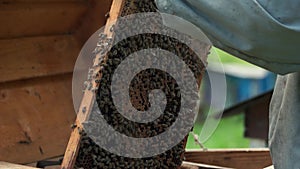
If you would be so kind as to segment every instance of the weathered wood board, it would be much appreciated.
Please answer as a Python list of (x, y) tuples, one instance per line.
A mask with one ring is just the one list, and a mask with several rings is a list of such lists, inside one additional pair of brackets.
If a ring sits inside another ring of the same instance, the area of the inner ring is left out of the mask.
[(75, 115), (71, 98), (71, 74), (67, 74), (65, 75), (39, 78), (0, 84), (0, 111), (1, 115), (0, 122), (0, 134), (2, 138), (0, 140), (0, 160), (16, 163), (27, 163), (32, 162), (50, 157), (56, 156), (63, 153), (66, 146), (71, 129), (70, 128), (70, 124), (72, 124), (75, 118)]
[(201, 163), (220, 166), (229, 167), (240, 169), (244, 169), (245, 168), (250, 169), (254, 169), (263, 168), (272, 165), (272, 161), (270, 155), (269, 150), (265, 148), (261, 148), (263, 149), (224, 149), (203, 151), (197, 150), (189, 150), (185, 153), (186, 161), (188, 162)]

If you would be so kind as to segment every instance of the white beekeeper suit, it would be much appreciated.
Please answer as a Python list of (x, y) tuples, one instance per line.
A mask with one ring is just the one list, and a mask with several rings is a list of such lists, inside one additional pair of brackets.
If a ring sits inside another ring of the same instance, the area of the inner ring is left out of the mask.
[(231, 0), (156, 0), (156, 4), (159, 10), (163, 12), (176, 15), (185, 19), (196, 25), (205, 33), (215, 46), (220, 48), (240, 58), (279, 74), (277, 80), (270, 107), (270, 120), (269, 143), (271, 154), (275, 169), (296, 169), (300, 168), (300, 71), (300, 40), (300, 0), (249, 0), (245, 1)]

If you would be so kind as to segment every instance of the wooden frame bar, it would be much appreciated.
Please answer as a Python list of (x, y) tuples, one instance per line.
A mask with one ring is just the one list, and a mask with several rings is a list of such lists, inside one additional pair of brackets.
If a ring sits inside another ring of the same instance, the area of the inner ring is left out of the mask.
[[(65, 153), (63, 162), (61, 166), (62, 169), (72, 169), (74, 166), (79, 149), (79, 146), (81, 138), (81, 132), (83, 128), (81, 122), (84, 122), (88, 117), (95, 99), (94, 92), (91, 90), (85, 90), (79, 110), (75, 124), (77, 126), (73, 130)], [(124, 2), (123, 0), (114, 0), (112, 4), (111, 8), (104, 32), (107, 36), (108, 37), (112, 37), (113, 35), (111, 31), (110, 33), (110, 29), (109, 26), (113, 24), (120, 15)], [(94, 71), (92, 72), (99, 72), (100, 68), (98, 65), (99, 65), (99, 55), (97, 55), (95, 59), (94, 66)], [(93, 88), (98, 88), (98, 84), (94, 81), (98, 79), (93, 79), (91, 82)], [(101, 74), (98, 78), (99, 79), (101, 78)]]

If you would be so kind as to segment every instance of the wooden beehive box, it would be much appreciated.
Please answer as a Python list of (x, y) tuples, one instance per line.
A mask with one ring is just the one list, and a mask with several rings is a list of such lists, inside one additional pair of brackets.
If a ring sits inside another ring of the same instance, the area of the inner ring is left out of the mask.
[(111, 5), (111, 0), (0, 0), (0, 117), (0, 161), (6, 161), (16, 163), (28, 163), (57, 156), (64, 154), (71, 131), (69, 126), (75, 121), (75, 113), (72, 101), (72, 87), (71, 83), (73, 67), (80, 50), (86, 40), (98, 29), (104, 25), (106, 20), (105, 15), (109, 10)]
[[(97, 30), (105, 24), (107, 18), (105, 16), (110, 9), (113, 0), (0, 0), (0, 116), (0, 161), (4, 161), (23, 164), (30, 163), (49, 158), (60, 156), (64, 154), (71, 134), (71, 124), (75, 122), (76, 115), (72, 101), (72, 74), (74, 65), (81, 48), (87, 39)], [(220, 151), (192, 151), (185, 154), (186, 162), (203, 163), (239, 168), (246, 166), (254, 168), (258, 168), (271, 164), (268, 150), (257, 150), (253, 151), (245, 150), (232, 151), (224, 150)], [(185, 163), (186, 167), (207, 168), (217, 168), (211, 166)], [(1, 162), (2, 166), (13, 166), (10, 164)], [(64, 158), (67, 163), (69, 158)]]

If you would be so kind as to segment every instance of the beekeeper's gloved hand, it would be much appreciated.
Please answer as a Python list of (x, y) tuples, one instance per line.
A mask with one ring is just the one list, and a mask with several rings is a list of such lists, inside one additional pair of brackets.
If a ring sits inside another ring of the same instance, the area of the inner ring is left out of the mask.
[(245, 60), (279, 74), (284, 74), (292, 72), (300, 71), (300, 10), (300, 0), (287, 0), (283, 1), (277, 0), (249, 0), (245, 1), (229, 0), (156, 0), (156, 4), (160, 11), (163, 12), (176, 15), (189, 21), (199, 27), (207, 35), (214, 45), (232, 54)]
[(278, 76), (275, 87), (270, 108), (270, 116), (269, 143), (273, 162), (276, 169), (293, 169), (300, 168), (300, 51), (300, 0), (247, 0), (243, 1), (239, 0), (156, 0), (156, 4), (160, 11), (181, 17), (191, 22), (200, 28), (207, 35), (214, 45), (232, 54), (245, 60), (279, 74), (288, 74), (284, 76)]

